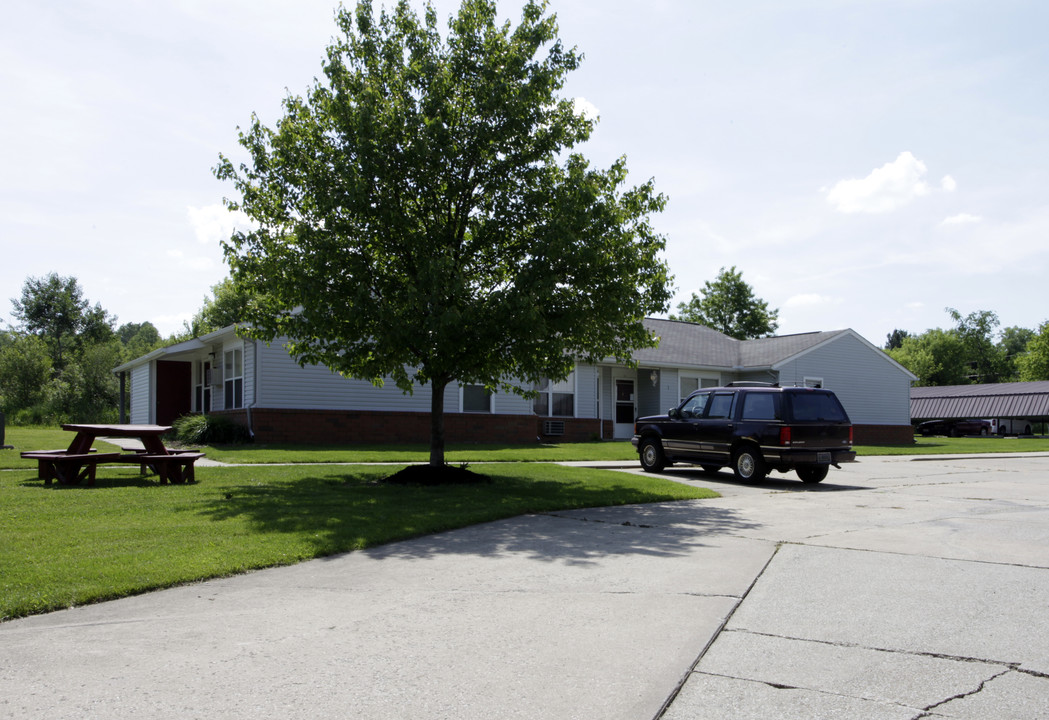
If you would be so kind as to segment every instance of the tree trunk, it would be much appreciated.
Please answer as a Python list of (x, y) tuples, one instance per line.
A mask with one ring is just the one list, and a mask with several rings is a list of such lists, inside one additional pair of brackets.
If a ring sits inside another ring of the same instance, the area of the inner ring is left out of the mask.
[(438, 467), (445, 465), (444, 404), (444, 398), (447, 381), (433, 381), (432, 386), (431, 411), (431, 433), (429, 466)]

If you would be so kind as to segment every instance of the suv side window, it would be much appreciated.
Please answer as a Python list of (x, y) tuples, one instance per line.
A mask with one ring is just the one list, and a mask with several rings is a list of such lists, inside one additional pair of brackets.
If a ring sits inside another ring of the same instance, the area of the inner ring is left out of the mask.
[(742, 420), (781, 420), (781, 393), (764, 393), (752, 392), (745, 394), (743, 399)]
[(697, 418), (702, 416), (705, 407), (710, 396), (710, 392), (703, 392), (690, 397), (680, 409), (682, 418)]
[(715, 393), (711, 402), (707, 413), (707, 417), (713, 419), (723, 419), (731, 417), (736, 393)]

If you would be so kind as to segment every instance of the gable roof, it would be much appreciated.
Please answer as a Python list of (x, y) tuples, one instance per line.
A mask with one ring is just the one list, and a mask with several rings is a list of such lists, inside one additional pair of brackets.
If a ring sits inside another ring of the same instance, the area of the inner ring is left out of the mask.
[(634, 356), (640, 365), (670, 367), (697, 367), (730, 370), (752, 370), (769, 369), (846, 334), (856, 335), (852, 330), (843, 330), (805, 333), (741, 341), (705, 326), (689, 322), (652, 318), (645, 318), (644, 323), (646, 328), (660, 339), (658, 347), (635, 351)]

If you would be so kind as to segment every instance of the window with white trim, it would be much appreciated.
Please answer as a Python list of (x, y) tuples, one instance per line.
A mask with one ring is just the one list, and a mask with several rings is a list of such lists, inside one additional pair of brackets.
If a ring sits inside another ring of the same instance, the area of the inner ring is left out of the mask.
[(224, 409), (243, 408), (243, 349), (228, 350), (224, 354), (224, 370), (223, 374), (224, 396)]
[(693, 391), (703, 388), (720, 386), (720, 378), (700, 375), (691, 375), (681, 374), (679, 377), (679, 402), (684, 401)]
[(700, 379), (697, 377), (691, 377), (683, 376), (679, 378), (679, 402), (683, 401), (693, 392), (699, 389), (699, 385)]
[(545, 378), (533, 387), (538, 393), (533, 406), (535, 415), (553, 417), (575, 417), (574, 401), (575, 397), (575, 376), (573, 370), (564, 381), (554, 382)]
[(492, 413), (492, 393), (488, 392), (483, 385), (463, 385), (461, 388), (461, 401), (462, 412), (467, 413)]
[(195, 371), (197, 375), (194, 391), (194, 404), (193, 411), (200, 413), (208, 413), (211, 409), (211, 400), (210, 371), (211, 365), (209, 361), (202, 361), (195, 363), (196, 367)]

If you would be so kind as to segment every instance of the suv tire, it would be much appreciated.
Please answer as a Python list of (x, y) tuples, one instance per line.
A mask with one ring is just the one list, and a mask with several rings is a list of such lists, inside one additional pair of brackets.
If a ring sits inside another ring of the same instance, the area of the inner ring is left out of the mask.
[(760, 481), (766, 476), (767, 470), (764, 460), (758, 449), (752, 446), (744, 446), (735, 452), (733, 456), (733, 472), (738, 479), (745, 481)]
[(646, 438), (641, 443), (639, 450), (640, 463), (644, 471), (649, 472), (660, 472), (666, 467), (666, 459), (659, 438)]
[(799, 465), (796, 469), (797, 474), (802, 481), (806, 483), (818, 483), (825, 479), (828, 474), (829, 469), (829, 465)]

